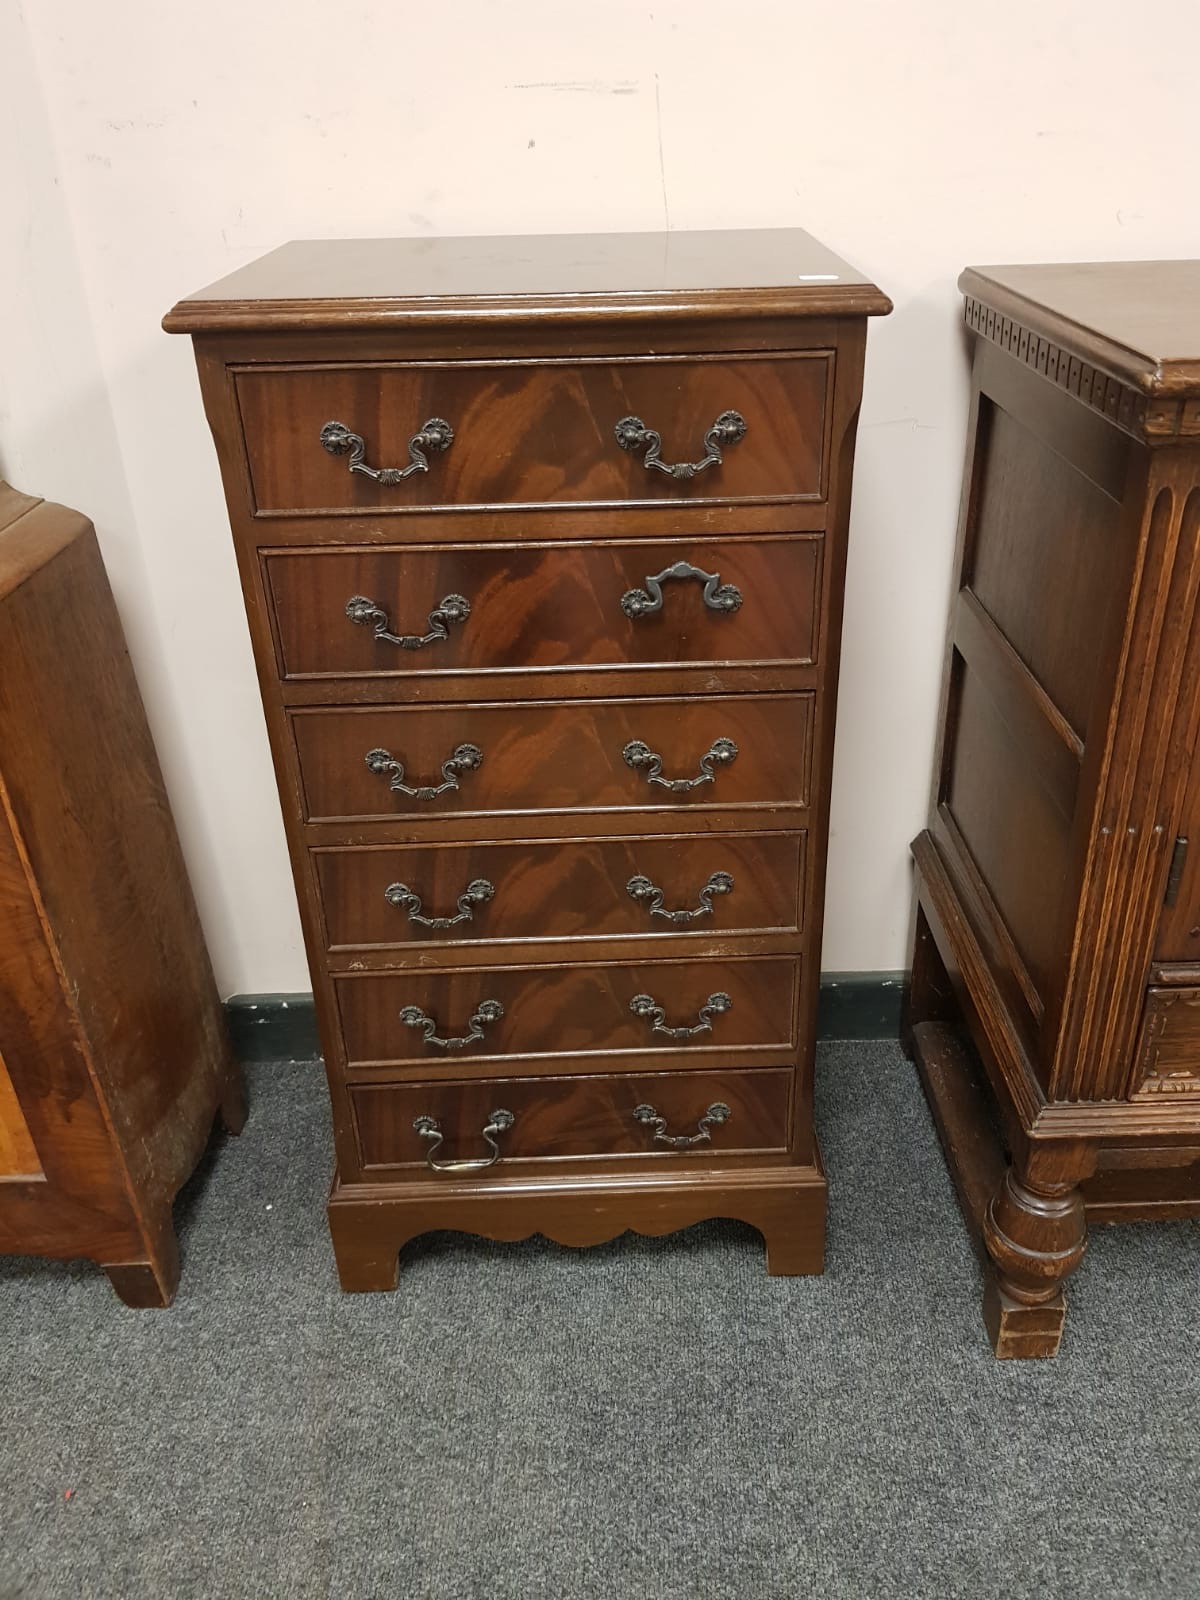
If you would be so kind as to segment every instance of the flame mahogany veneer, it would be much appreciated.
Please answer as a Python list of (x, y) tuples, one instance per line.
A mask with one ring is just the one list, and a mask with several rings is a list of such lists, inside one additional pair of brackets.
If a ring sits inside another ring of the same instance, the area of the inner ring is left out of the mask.
[(394, 1286), (400, 1246), (431, 1228), (589, 1244), (631, 1229), (658, 1235), (716, 1215), (745, 1219), (763, 1232), (773, 1273), (822, 1270), (826, 1189), (812, 1119), (812, 1070), (846, 536), (867, 317), (891, 309), (878, 290), (801, 231), (291, 244), (177, 306), (164, 325), (192, 336), (234, 535), (304, 925), (332, 1100), (337, 1169), (328, 1212), (341, 1281), (348, 1290)]

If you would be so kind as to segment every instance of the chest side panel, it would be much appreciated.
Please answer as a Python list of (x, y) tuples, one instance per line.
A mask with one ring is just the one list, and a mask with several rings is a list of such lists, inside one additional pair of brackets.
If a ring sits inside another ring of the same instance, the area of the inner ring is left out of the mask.
[(11, 827), (5, 792), (0, 782), (0, 1034), (4, 1054), (0, 1066), (0, 1252), (70, 1255), (122, 1249), (136, 1236), (101, 1107), (95, 1097), (67, 999), (64, 994), (36, 894)]
[(113, 1131), (136, 1186), (152, 1194), (172, 1194), (193, 1164), (206, 1132), (213, 1079), (226, 1061), (224, 1024), (142, 702), (94, 533), (80, 516), (47, 506), (44, 516), (70, 519), (76, 533), (5, 602), (0, 670), (0, 731), (10, 803), (52, 938), (59, 952)]
[(949, 691), (937, 816), (943, 839), (990, 927), (992, 942), (1007, 967), (1011, 1008), (1044, 1084), (1048, 1081), (1055, 1019), (1070, 956), (1071, 928), (1078, 894), (1081, 817), (1089, 792), (1089, 759), (1102, 738), (1128, 584), (1129, 546), (1121, 504), (1132, 441), (985, 344), (977, 354), (978, 423), (969, 477), (960, 587), (953, 612)]

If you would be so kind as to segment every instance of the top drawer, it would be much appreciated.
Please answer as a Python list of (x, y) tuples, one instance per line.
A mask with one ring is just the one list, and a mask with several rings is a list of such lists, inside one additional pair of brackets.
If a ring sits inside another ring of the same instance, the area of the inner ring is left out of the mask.
[[(265, 367), (236, 370), (235, 377), (256, 510), (265, 514), (386, 512), (540, 504), (689, 503), (819, 500), (825, 496), (826, 431), (833, 366), (831, 353), (809, 351), (782, 356), (597, 358), (576, 360)], [(679, 474), (646, 463), (656, 457)]]

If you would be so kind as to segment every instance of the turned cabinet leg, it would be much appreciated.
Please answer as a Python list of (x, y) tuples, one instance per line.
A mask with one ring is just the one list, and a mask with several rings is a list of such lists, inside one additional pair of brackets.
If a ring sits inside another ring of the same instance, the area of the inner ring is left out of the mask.
[(985, 1290), (984, 1315), (997, 1357), (1052, 1357), (1059, 1349), (1065, 1317), (1064, 1281), (1079, 1265), (1086, 1249), (1087, 1235), (1083, 1195), (1075, 1183), (1023, 1175), (1010, 1166), (988, 1207), (983, 1222), (983, 1241), (995, 1271)]

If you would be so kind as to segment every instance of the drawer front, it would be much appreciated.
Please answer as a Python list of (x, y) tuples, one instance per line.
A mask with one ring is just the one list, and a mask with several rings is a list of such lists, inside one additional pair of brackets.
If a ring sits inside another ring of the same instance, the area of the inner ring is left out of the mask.
[(1200, 987), (1162, 987), (1148, 989), (1141, 1033), (1137, 1050), (1135, 1100), (1154, 1099), (1161, 1104), (1169, 1099), (1187, 1098), (1193, 1106), (1200, 1100)]
[(490, 813), (634, 811), (665, 807), (805, 807), (808, 802), (813, 696), (763, 694), (667, 700), (564, 701), (560, 703), (292, 711), (307, 820), (349, 820)]
[[(682, 1072), (623, 1076), (493, 1080), (357, 1086), (350, 1092), (363, 1168), (417, 1165), (428, 1171), (427, 1162), (486, 1161), (498, 1152), (489, 1169), (502, 1176), (509, 1162), (588, 1158), (712, 1159), (735, 1153), (781, 1152), (787, 1149), (791, 1072), (767, 1069), (713, 1073)], [(413, 1125), (421, 1118), (436, 1124), (421, 1134)], [(656, 1133), (671, 1139), (696, 1139), (695, 1143), (668, 1145)], [(511, 1125), (506, 1118), (492, 1119), (497, 1110), (511, 1115)]]
[(722, 542), (566, 544), (272, 553), (264, 562), (274, 618), (281, 676), (291, 680), (330, 676), (408, 676), (415, 672), (575, 668), (654, 664), (809, 663), (816, 659), (822, 536), (766, 539), (744, 537)]
[(737, 960), (551, 967), (477, 968), (459, 971), (416, 970), (393, 974), (335, 978), (346, 1057), (350, 1065), (449, 1065), (472, 1059), (494, 1060), (586, 1054), (731, 1051), (792, 1045), (799, 960), (769, 957)]
[[(533, 362), (382, 364), (261, 368), (236, 371), (236, 385), (256, 508), (266, 513), (379, 512), (506, 505), (753, 501), (822, 498), (825, 491), (825, 434), (834, 358), (826, 351), (781, 356), (692, 356)], [(687, 478), (643, 465), (652, 446), (644, 440), (623, 449), (615, 429), (626, 418), (635, 418), (660, 437), (663, 463), (698, 465), (718, 449), (721, 457)], [(733, 443), (710, 434), (717, 419), (732, 410), (744, 420), (745, 435)], [(425, 424), (448, 423), (453, 439)], [(361, 454), (361, 465), (385, 476), (351, 469)]]
[(318, 850), (314, 852), (328, 945), (333, 950), (392, 948), (414, 944), (644, 937), (801, 931), (805, 834), (665, 836), (629, 839)]

